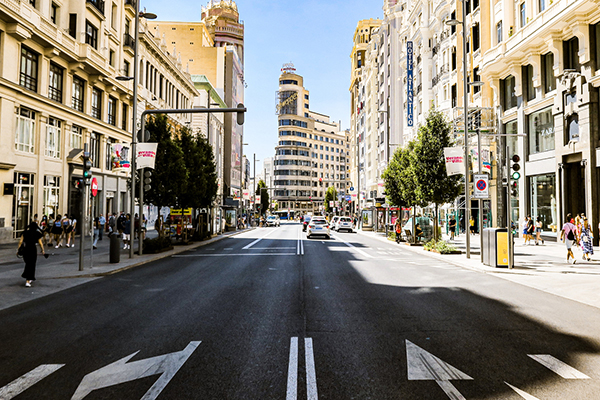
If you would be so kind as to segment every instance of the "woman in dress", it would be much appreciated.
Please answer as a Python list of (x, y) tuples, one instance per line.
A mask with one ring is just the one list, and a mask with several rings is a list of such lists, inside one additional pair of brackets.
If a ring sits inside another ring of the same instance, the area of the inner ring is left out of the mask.
[(52, 235), (53, 233), (55, 244), (56, 242), (55, 248), (58, 248), (62, 246), (61, 241), (61, 237), (63, 233), (62, 223), (61, 219), (62, 219), (60, 214), (56, 216), (52, 229)]
[(535, 228), (536, 234), (536, 239), (535, 243), (537, 246), (541, 240), (542, 245), (543, 243), (544, 245), (544, 241), (541, 237), (541, 235), (543, 224), (540, 216), (537, 216)]
[(591, 261), (590, 255), (593, 255), (593, 238), (590, 225), (586, 217), (584, 217), (580, 236), (581, 240), (580, 242), (583, 253), (583, 260)]
[(25, 267), (22, 276), (26, 280), (25, 287), (31, 287), (31, 283), (35, 280), (35, 273), (37, 258), (37, 252), (36, 243), (40, 245), (41, 251), (45, 256), (44, 246), (42, 240), (42, 234), (38, 229), (37, 223), (31, 222), (27, 229), (22, 233), (19, 243), (19, 249), (23, 244), (24, 248), (22, 253), (25, 264)]

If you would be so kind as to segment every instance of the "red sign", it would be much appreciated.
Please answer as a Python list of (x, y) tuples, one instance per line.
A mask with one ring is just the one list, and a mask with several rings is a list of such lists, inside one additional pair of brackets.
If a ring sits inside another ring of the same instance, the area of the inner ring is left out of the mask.
[(98, 186), (97, 179), (94, 177), (91, 182), (91, 193), (94, 198), (97, 195), (98, 191)]

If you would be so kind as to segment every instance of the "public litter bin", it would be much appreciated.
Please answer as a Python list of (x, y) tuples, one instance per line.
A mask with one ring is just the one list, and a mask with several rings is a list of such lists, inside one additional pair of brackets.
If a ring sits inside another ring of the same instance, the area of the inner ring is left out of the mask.
[(483, 230), (483, 263), (488, 266), (495, 267), (508, 267), (508, 230), (505, 228), (487, 228)]
[(109, 262), (112, 263), (119, 263), (120, 261), (120, 234), (116, 233), (112, 233), (110, 234), (109, 235), (110, 239)]

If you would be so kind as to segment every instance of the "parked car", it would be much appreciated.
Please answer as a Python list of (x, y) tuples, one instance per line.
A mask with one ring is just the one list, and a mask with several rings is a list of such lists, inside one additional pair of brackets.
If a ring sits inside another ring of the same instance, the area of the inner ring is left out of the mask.
[(343, 216), (341, 217), (340, 217), (336, 224), (334, 228), (337, 232), (344, 230), (351, 232), (353, 232), (353, 222), (352, 218), (344, 216)]
[(312, 217), (310, 215), (306, 215), (305, 217), (304, 215), (303, 226), (302, 230), (303, 232), (307, 230), (307, 227), (309, 223), (310, 222)]
[(327, 221), (324, 217), (313, 217), (308, 224), (307, 229), (307, 237), (309, 240), (312, 236), (321, 235), (325, 236), (330, 240), (330, 230), (329, 225)]
[(266, 226), (274, 226), (279, 227), (280, 225), (280, 219), (278, 216), (274, 215), (271, 215), (267, 217), (266, 222)]

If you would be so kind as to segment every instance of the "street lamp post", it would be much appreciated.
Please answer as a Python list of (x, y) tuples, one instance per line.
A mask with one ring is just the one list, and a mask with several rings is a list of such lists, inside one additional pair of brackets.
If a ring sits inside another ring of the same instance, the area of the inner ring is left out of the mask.
[(257, 158), (256, 160), (256, 155), (254, 152), (253, 157), (253, 204), (252, 213), (254, 218), (254, 216), (256, 208), (256, 164)]
[(466, 21), (467, 17), (466, 8), (466, 1), (462, 0), (462, 21), (451, 19), (445, 22), (448, 25), (455, 26), (461, 24), (463, 30), (462, 34), (463, 44), (463, 90), (464, 98), (463, 102), (464, 118), (464, 152), (465, 184), (465, 215), (466, 251), (466, 257), (470, 259), (470, 205), (469, 182), (469, 173), (470, 175), (468, 159), (468, 102), (467, 59), (467, 52), (466, 48), (467, 36), (467, 25)]

